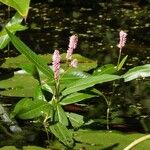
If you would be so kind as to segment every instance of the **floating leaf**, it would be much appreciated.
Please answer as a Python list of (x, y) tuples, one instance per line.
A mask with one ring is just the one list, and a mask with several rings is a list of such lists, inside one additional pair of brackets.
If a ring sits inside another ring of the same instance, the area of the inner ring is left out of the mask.
[(51, 149), (47, 149), (37, 146), (23, 146), (23, 150), (53, 150)]
[(34, 79), (31, 75), (27, 74), (15, 74), (14, 76), (8, 79), (2, 80), (0, 80), (0, 88), (2, 89), (6, 89), (2, 91), (0, 91), (1, 96), (2, 95), (8, 96), (23, 97), (34, 97), (34, 92), (39, 83), (38, 82), (38, 81)]
[[(85, 57), (78, 54), (73, 54), (73, 59), (77, 59), (78, 63), (77, 69), (83, 71), (88, 71), (92, 69), (97, 67), (97, 61), (95, 61)], [(69, 66), (66, 65), (66, 53), (63, 53), (61, 56), (61, 67), (65, 69)]]
[[(16, 57), (12, 57), (6, 58), (5, 62), (1, 65), (1, 67), (6, 68), (14, 68), (12, 69), (20, 68), (24, 67), (25, 64), (28, 68), (30, 67), (32, 63), (31, 64), (30, 60), (27, 59), (26, 56), (25, 56), (22, 54)], [(39, 54), (38, 57), (44, 61), (46, 62), (44, 63), (49, 63), (50, 60), (52, 56), (51, 54), (47, 54), (43, 55)], [(29, 69), (30, 73), (32, 70), (33, 69)]]

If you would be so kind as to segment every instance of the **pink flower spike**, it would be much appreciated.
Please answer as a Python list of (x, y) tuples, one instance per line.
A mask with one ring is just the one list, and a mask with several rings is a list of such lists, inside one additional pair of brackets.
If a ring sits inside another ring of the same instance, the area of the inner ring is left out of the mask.
[(54, 77), (56, 81), (57, 80), (59, 79), (60, 65), (60, 55), (58, 50), (55, 50), (53, 54), (52, 61), (53, 69), (54, 73)]
[(77, 68), (78, 63), (77, 59), (74, 59), (72, 60), (70, 65), (75, 68)]
[(70, 41), (68, 47), (72, 49), (75, 49), (77, 47), (78, 37), (77, 35), (73, 35), (70, 37)]
[(127, 33), (121, 30), (119, 34), (120, 34), (120, 41), (118, 45), (117, 46), (121, 49), (125, 46)]
[(70, 39), (68, 47), (67, 54), (66, 56), (67, 60), (71, 60), (72, 58), (73, 50), (77, 47), (78, 37), (77, 35), (72, 35), (70, 38)]

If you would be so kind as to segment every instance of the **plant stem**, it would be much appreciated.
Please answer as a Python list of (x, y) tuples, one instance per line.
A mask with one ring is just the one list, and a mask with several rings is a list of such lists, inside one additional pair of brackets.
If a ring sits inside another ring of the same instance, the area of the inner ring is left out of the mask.
[(107, 110), (107, 114), (106, 118), (107, 124), (107, 130), (109, 130), (110, 129), (109, 124), (109, 120), (110, 108), (108, 106)]
[(56, 81), (55, 82), (55, 98), (58, 102), (59, 100), (59, 88), (60, 84), (59, 86), (59, 80), (58, 80)]
[(125, 148), (123, 149), (125, 150), (129, 150), (133, 148), (135, 146), (143, 141), (150, 139), (150, 134), (148, 135), (146, 135), (136, 140), (130, 144)]
[(120, 62), (122, 49), (120, 47), (119, 54), (117, 65), (117, 69), (118, 71), (119, 64)]
[(49, 134), (47, 128), (47, 121), (48, 117), (46, 116), (43, 122), (43, 125), (46, 132), (48, 142), (50, 145), (50, 141)]
[(110, 109), (111, 102), (107, 99), (105, 95), (102, 93), (103, 98), (104, 98), (107, 105), (106, 119), (106, 123), (107, 121), (106, 125), (107, 123), (106, 127), (108, 131), (110, 129), (109, 125), (109, 121)]

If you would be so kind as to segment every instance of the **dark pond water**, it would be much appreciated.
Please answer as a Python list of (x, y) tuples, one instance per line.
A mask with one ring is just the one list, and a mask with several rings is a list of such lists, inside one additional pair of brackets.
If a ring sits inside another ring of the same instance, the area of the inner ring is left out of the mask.
[[(123, 51), (123, 55), (129, 55), (125, 68), (128, 69), (134, 66), (150, 63), (150, 7), (148, 1), (123, 1), (118, 0), (114, 1), (109, 1), (95, 0), (86, 2), (82, 0), (78, 1), (71, 1), (69, 2), (65, 1), (46, 1), (42, 2), (40, 1), (32, 2), (28, 17), (24, 23), (29, 27), (27, 31), (18, 33), (22, 40), (37, 53), (45, 54), (46, 53), (53, 53), (54, 49), (59, 49), (62, 53), (65, 52), (68, 46), (68, 42), (69, 36), (76, 32), (79, 36), (79, 43), (75, 53), (79, 53), (87, 57), (98, 61), (99, 65), (110, 63), (116, 63), (118, 55), (118, 50), (117, 46), (119, 38), (119, 31), (124, 30), (128, 33), (127, 40), (127, 44)], [(114, 107), (112, 117), (119, 116), (123, 116), (126, 121), (130, 123), (133, 130), (136, 124), (137, 130), (143, 130), (145, 125), (150, 127), (150, 106), (149, 102), (150, 98), (150, 81), (148, 78), (144, 80), (133, 81), (129, 83), (119, 85), (114, 95), (113, 102)], [(0, 3), (0, 17), (1, 27), (14, 15), (15, 11), (13, 9), (7, 10), (9, 9)], [(24, 142), (32, 143), (33, 138), (35, 143), (36, 137), (39, 137), (41, 133), (39, 128), (35, 128), (27, 133), (28, 140), (21, 137)], [(93, 110), (93, 106), (98, 103), (93, 103), (90, 108), (92, 113), (88, 113), (90, 117), (97, 117), (106, 113), (102, 111), (104, 106), (105, 107), (103, 103), (98, 106), (96, 110)], [(18, 52), (14, 50), (10, 44), (10, 51), (6, 49), (0, 52), (0, 58), (13, 56), (17, 56)], [(1, 97), (4, 101), (9, 99)], [(106, 86), (104, 89), (109, 90)], [(17, 142), (17, 138), (13, 143)], [(34, 135), (29, 133), (34, 132)], [(119, 112), (121, 108), (122, 112)], [(146, 129), (147, 132), (150, 129)], [(35, 134), (37, 129), (37, 134)]]

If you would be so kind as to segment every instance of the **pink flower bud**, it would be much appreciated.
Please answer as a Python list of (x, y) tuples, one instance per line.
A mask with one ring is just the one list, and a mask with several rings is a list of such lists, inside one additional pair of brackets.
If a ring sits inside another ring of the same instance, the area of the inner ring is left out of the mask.
[(70, 37), (70, 41), (68, 46), (67, 55), (66, 56), (67, 60), (71, 60), (72, 58), (73, 50), (77, 47), (78, 37), (77, 35), (73, 35)]
[(75, 68), (77, 68), (78, 63), (77, 59), (74, 59), (72, 60), (70, 65)]
[(127, 33), (125, 33), (125, 32), (121, 30), (120, 33), (120, 41), (118, 45), (117, 46), (121, 49), (125, 46)]
[(55, 50), (53, 54), (52, 61), (53, 69), (54, 73), (54, 77), (56, 81), (57, 80), (59, 79), (60, 65), (60, 55), (58, 50)]

